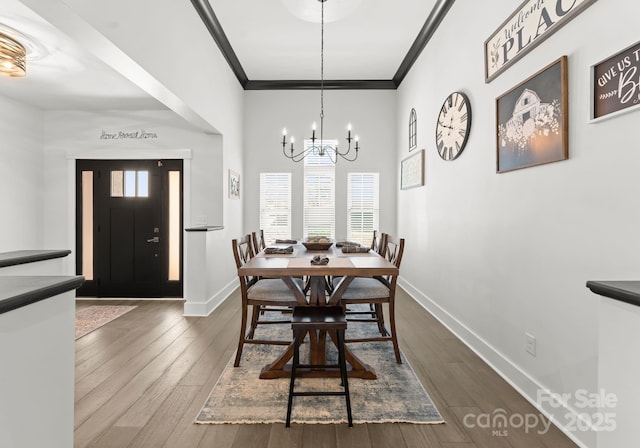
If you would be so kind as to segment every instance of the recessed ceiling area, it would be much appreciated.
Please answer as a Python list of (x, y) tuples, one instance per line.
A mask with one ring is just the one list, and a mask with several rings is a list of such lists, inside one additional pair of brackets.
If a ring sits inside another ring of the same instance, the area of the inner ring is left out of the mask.
[(139, 110), (167, 109), (165, 106), (84, 49), (75, 41), (67, 36), (17, 0), (2, 0), (2, 7), (0, 11), (0, 31), (17, 39), (27, 48), (27, 75), (22, 78), (11, 78), (0, 75), (0, 95), (43, 109), (82, 110), (106, 110), (110, 109)]
[[(232, 48), (249, 80), (320, 80), (320, 50), (321, 28), (320, 23), (321, 3), (317, 0), (280, 0), (264, 1), (208, 0)], [(325, 79), (338, 80), (391, 80), (418, 36), (427, 19), (439, 2), (431, 0), (327, 0), (325, 4), (324, 57)], [(317, 20), (313, 22), (314, 9)]]

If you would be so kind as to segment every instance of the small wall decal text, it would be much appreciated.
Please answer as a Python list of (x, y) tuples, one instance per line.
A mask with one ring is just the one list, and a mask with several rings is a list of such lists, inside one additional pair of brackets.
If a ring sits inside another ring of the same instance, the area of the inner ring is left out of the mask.
[(100, 136), (100, 140), (110, 140), (133, 139), (157, 139), (158, 135), (153, 132), (148, 132), (143, 129), (137, 131), (121, 131), (110, 133), (103, 130)]

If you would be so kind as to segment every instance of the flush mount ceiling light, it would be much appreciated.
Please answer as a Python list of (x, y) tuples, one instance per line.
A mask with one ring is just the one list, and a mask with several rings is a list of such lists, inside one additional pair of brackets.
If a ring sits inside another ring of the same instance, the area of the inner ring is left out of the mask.
[(21, 43), (9, 36), (3, 33), (0, 33), (0, 74), (12, 77), (22, 77), (26, 75), (26, 52), (25, 48)]
[[(348, 125), (347, 130), (348, 131), (346, 139), (348, 143), (347, 151), (341, 152), (337, 144), (323, 140), (324, 132), (324, 5), (327, 0), (317, 0), (321, 5), (321, 78), (320, 89), (321, 93), (320, 98), (320, 138), (316, 138), (316, 123), (314, 122), (312, 126), (312, 136), (310, 140), (310, 144), (303, 144), (303, 148), (297, 152), (294, 146), (294, 137), (290, 137), (290, 147), (287, 151), (287, 130), (283, 128), (282, 149), (285, 156), (295, 162), (299, 162), (309, 155), (317, 155), (322, 157), (326, 156), (330, 157), (333, 163), (337, 162), (338, 157), (348, 161), (354, 161), (358, 158), (359, 144), (359, 138), (357, 134), (354, 139), (351, 135), (351, 124)], [(355, 141), (355, 154), (350, 152), (352, 141)]]
[[(321, 19), (317, 13), (317, 2), (320, 0), (281, 0), (286, 9), (294, 16), (302, 20), (315, 23), (320, 23)], [(324, 23), (330, 23), (340, 20), (354, 13), (361, 4), (363, 0), (332, 0), (330, 4), (326, 5), (324, 13)]]

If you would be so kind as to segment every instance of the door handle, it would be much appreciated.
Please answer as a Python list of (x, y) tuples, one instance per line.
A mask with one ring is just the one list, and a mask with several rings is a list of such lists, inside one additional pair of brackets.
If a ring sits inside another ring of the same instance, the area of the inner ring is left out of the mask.
[(157, 235), (156, 237), (155, 237), (148, 239), (147, 240), (148, 243), (159, 243), (160, 239)]

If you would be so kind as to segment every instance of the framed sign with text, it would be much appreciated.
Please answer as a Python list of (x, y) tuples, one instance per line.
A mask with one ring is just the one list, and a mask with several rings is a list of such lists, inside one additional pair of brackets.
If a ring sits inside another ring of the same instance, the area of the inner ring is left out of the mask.
[(598, 119), (617, 112), (627, 111), (640, 105), (640, 41), (631, 46), (592, 66), (592, 98), (591, 119)]
[(484, 43), (485, 61), (485, 82), (489, 83), (512, 64), (534, 48), (577, 15), (597, 0), (525, 0), (515, 11)]
[(423, 186), (424, 184), (424, 159), (425, 151), (424, 149), (404, 159), (401, 163), (401, 189), (403, 190)]

